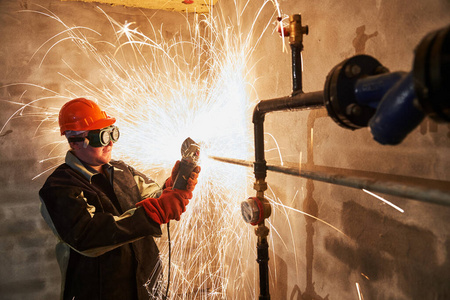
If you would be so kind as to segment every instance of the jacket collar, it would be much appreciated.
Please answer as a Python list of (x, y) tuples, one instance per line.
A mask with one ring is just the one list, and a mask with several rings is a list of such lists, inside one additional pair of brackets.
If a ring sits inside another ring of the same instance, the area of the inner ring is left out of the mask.
[[(96, 170), (87, 166), (80, 160), (69, 150), (66, 154), (65, 161), (65, 163), (75, 170), (81, 174), (82, 174), (90, 183), (93, 176), (99, 174)], [(112, 172), (112, 166), (109, 162), (102, 167), (107, 169), (108, 175)]]

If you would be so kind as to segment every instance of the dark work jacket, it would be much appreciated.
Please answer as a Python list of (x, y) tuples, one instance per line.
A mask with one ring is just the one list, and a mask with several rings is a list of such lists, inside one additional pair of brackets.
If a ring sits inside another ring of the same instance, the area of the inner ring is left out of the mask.
[(59, 166), (49, 177), (39, 192), (41, 203), (41, 213), (60, 241), (56, 247), (57, 258), (61, 269), (62, 279), (62, 288), (61, 299), (75, 300), (142, 300), (151, 298), (145, 285), (151, 289), (160, 275), (160, 262), (158, 249), (153, 238), (161, 236), (161, 227), (146, 215), (144, 209), (134, 207), (137, 202), (148, 197), (159, 197), (161, 190), (157, 184), (121, 161), (113, 161), (104, 167), (107, 172), (107, 176), (88, 169), (69, 151), (66, 156), (66, 163)]

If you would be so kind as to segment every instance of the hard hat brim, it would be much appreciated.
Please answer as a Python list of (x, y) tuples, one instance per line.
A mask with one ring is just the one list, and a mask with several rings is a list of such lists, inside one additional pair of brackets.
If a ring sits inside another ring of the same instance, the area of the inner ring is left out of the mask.
[(66, 124), (63, 129), (62, 127), (61, 130), (61, 135), (64, 135), (64, 132), (68, 130), (75, 131), (85, 131), (101, 129), (112, 125), (116, 122), (116, 119), (112, 117), (108, 117), (108, 118), (98, 120), (93, 123), (92, 123), (87, 126), (81, 126), (79, 122), (77, 122), (70, 124)]

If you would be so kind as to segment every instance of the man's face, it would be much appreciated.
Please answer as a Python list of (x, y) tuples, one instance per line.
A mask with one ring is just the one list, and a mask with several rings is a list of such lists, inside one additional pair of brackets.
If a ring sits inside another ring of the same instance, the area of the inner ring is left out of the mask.
[(108, 145), (101, 147), (93, 147), (89, 145), (84, 149), (84, 142), (71, 142), (70, 145), (74, 153), (79, 159), (88, 164), (94, 167), (98, 167), (110, 162), (113, 144), (111, 140)]
[(111, 140), (108, 145), (103, 147), (91, 147), (89, 144), (85, 149), (82, 142), (77, 142), (77, 144), (81, 144), (81, 148), (80, 146), (79, 149), (75, 150), (75, 154), (79, 159), (92, 166), (101, 166), (105, 164), (110, 162), (111, 158), (112, 148), (113, 144)]

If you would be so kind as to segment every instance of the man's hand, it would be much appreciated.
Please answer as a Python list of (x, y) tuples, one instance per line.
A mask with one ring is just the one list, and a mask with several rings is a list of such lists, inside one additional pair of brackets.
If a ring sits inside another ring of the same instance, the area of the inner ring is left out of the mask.
[(169, 188), (166, 188), (163, 193), (159, 198), (147, 198), (136, 204), (137, 207), (142, 206), (145, 210), (148, 216), (161, 225), (167, 223), (171, 220), (175, 220), (179, 221), (181, 215), (186, 209), (186, 205), (188, 205), (189, 201), (192, 197), (192, 192), (188, 191)]
[[(189, 178), (187, 182), (187, 186), (186, 190), (192, 192), (193, 192), (197, 183), (197, 179), (199, 174), (201, 170), (200, 166), (196, 166), (192, 172), (191, 173)], [(180, 163), (179, 159), (175, 164), (172, 170), (171, 175), (166, 181), (164, 185), (166, 189), (168, 188), (172, 188), (174, 182), (177, 176), (180, 164)]]
[(164, 185), (164, 188), (172, 188), (174, 182), (178, 173), (179, 168), (180, 164), (180, 162), (181, 161), (177, 160), (171, 172), (171, 176), (167, 179)]
[(201, 167), (197, 165), (191, 173), (190, 176), (187, 181), (186, 191), (193, 192), (197, 183), (198, 183), (198, 179), (197, 179), (201, 170)]

